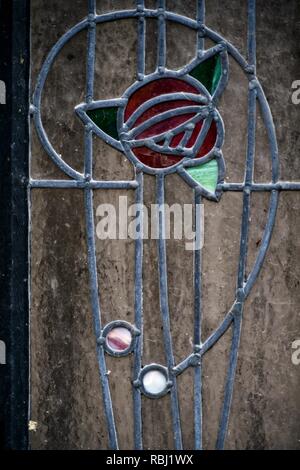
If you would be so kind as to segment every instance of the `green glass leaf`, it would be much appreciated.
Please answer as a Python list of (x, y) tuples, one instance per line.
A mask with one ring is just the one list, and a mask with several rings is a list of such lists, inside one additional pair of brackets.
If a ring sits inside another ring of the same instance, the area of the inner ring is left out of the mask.
[(215, 192), (218, 180), (218, 164), (216, 160), (212, 160), (204, 164), (186, 169), (189, 175), (198, 183), (207, 190), (213, 193)]
[(189, 73), (192, 77), (196, 79), (205, 86), (208, 91), (213, 94), (216, 89), (221, 77), (222, 69), (221, 59), (219, 54), (217, 54), (212, 57), (206, 60), (198, 65), (191, 71)]
[(110, 107), (104, 108), (95, 109), (87, 111), (87, 114), (98, 127), (104, 132), (113, 138), (119, 140), (117, 128), (117, 117), (118, 107)]

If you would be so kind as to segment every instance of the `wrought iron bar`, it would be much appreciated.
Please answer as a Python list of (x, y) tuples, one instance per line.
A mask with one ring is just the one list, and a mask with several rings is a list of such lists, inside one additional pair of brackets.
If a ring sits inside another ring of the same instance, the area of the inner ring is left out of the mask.
[(102, 329), (100, 303), (99, 298), (97, 265), (95, 249), (95, 229), (94, 222), (93, 199), (93, 191), (89, 188), (84, 190), (85, 200), (86, 227), (87, 235), (87, 243), (88, 263), (90, 279), (90, 287), (91, 303), (95, 335), (97, 339), (97, 355), (103, 396), (104, 408), (106, 417), (110, 448), (113, 449), (118, 449), (118, 443), (112, 403), (110, 392), (109, 381), (106, 366), (105, 355), (102, 343), (98, 341), (101, 336)]
[(145, 3), (144, 0), (138, 0), (136, 1), (138, 16), (139, 14), (138, 21), (138, 27), (137, 36), (138, 34), (137, 42), (138, 40), (137, 47), (137, 76), (138, 80), (143, 80), (145, 73), (145, 58), (146, 36), (146, 23), (144, 11), (145, 7)]
[(166, 29), (165, 6), (165, 0), (158, 0), (158, 34), (157, 57), (157, 68), (159, 73), (163, 73), (165, 69), (166, 65)]
[[(256, 111), (256, 87), (252, 87), (252, 83), (250, 80), (248, 95), (248, 128), (247, 151), (245, 177), (245, 186), (243, 194), (243, 208), (241, 226), (240, 247), (240, 251), (237, 280), (237, 292), (243, 291), (244, 286), (245, 272), (246, 268), (248, 245), (248, 238), (250, 217), (251, 199), (251, 191), (247, 188), (247, 184), (252, 184), (253, 180), (255, 149)], [(233, 391), (233, 387), (236, 370), (237, 359), (241, 328), (243, 303), (239, 303), (240, 308), (233, 318), (233, 327), (230, 360), (225, 387), (225, 392), (220, 421), (216, 446), (217, 449), (223, 449), (227, 431)], [(256, 44), (255, 40), (256, 26), (256, 0), (248, 0), (248, 61), (253, 71), (255, 71), (256, 61)]]
[[(195, 227), (195, 238), (196, 236), (194, 251), (194, 343), (195, 347), (201, 347), (202, 319), (202, 300), (201, 296), (202, 292), (201, 286), (202, 268), (201, 240), (200, 240), (202, 231), (201, 220), (201, 195), (195, 192), (194, 197)], [(195, 366), (194, 377), (194, 431), (195, 449), (202, 449), (202, 362), (200, 357), (199, 360), (199, 365)]]
[[(163, 328), (164, 343), (166, 360), (169, 372), (172, 373), (174, 366), (175, 367), (170, 327), (168, 293), (166, 248), (165, 231), (165, 200), (164, 175), (160, 174), (156, 178), (157, 186), (156, 187), (158, 209), (158, 253), (159, 287), (160, 306)], [(175, 448), (178, 450), (182, 450), (182, 442), (180, 416), (178, 394), (177, 390), (176, 377), (172, 376), (171, 399), (171, 403), (173, 424), (173, 428)]]
[[(137, 209), (139, 212), (139, 223), (140, 227), (139, 234), (135, 242), (135, 327), (139, 330), (140, 335), (136, 336), (134, 350), (133, 380), (137, 382), (142, 366), (143, 338), (143, 225), (144, 221), (143, 206), (143, 193), (144, 189), (143, 184), (143, 173), (139, 172), (137, 176), (138, 186), (135, 193), (135, 202), (138, 206)], [(143, 449), (142, 422), (142, 401), (140, 388), (134, 386), (133, 391), (134, 415), (134, 434), (135, 448), (139, 450)]]

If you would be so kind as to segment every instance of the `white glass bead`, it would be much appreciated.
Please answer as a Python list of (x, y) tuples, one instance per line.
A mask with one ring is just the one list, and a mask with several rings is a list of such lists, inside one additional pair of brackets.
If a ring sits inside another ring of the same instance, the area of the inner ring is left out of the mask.
[(164, 391), (165, 390), (167, 385), (167, 381), (166, 377), (163, 373), (158, 370), (149, 370), (151, 371), (145, 373), (142, 380), (143, 380), (143, 386), (146, 392), (152, 395), (157, 395)]

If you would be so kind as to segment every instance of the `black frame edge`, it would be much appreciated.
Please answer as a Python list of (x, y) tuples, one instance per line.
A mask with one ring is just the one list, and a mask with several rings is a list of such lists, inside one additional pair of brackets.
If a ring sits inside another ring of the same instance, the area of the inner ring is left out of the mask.
[(0, 38), (2, 46), (0, 53), (0, 80), (4, 80), (6, 85), (6, 105), (0, 105), (0, 257), (0, 338), (6, 344), (6, 365), (0, 364), (0, 449), (28, 449), (29, 369), (29, 310), (28, 287), (28, 197), (27, 193), (29, 142), (29, 125), (28, 121), (29, 101), (30, 37), (30, 0), (0, 0)]

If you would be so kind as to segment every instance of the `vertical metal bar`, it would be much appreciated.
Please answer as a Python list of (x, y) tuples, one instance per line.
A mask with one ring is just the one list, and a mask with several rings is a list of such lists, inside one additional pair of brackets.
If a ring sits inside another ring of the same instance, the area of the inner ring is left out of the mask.
[(269, 246), (275, 221), (279, 198), (279, 193), (276, 189), (271, 192), (268, 217), (259, 252), (254, 265), (251, 272), (248, 277), (244, 290), (245, 298), (248, 296), (256, 280), (264, 261), (268, 247)]
[(138, 28), (137, 35), (138, 33), (137, 54), (137, 76), (138, 80), (143, 80), (145, 73), (145, 56), (146, 34), (146, 22), (144, 14), (145, 3), (144, 0), (137, 0), (136, 5), (137, 3), (137, 11), (139, 12), (138, 23)]
[[(144, 216), (142, 207), (143, 203), (143, 173), (139, 172), (136, 177), (139, 185), (135, 192), (135, 203), (139, 206), (138, 209), (140, 213), (139, 221), (140, 225), (139, 237), (135, 240), (135, 325), (141, 334), (135, 338), (133, 374), (134, 380), (137, 380), (142, 366), (143, 338), (143, 218)], [(134, 387), (133, 392), (134, 414), (134, 433), (135, 449), (140, 450), (143, 448), (142, 426), (142, 409), (141, 392), (139, 388)]]
[[(201, 293), (202, 261), (201, 250), (200, 246), (195, 246), (194, 257), (194, 345), (201, 345), (201, 330), (202, 316)], [(201, 356), (199, 365), (195, 367), (194, 374), (194, 433), (195, 449), (198, 450), (202, 449), (202, 358)], [(200, 245), (201, 229), (201, 215), (199, 212), (201, 201), (201, 195), (195, 193), (194, 199), (195, 209), (195, 226), (196, 240)], [(199, 27), (205, 23), (205, 0), (197, 0), (197, 22)], [(204, 38), (201, 32), (200, 28), (198, 28), (197, 35), (197, 54), (201, 53), (204, 49)]]
[(86, 95), (86, 103), (90, 102), (93, 98), (94, 88), (94, 73), (95, 57), (96, 35), (96, 23), (94, 22), (94, 18), (96, 11), (96, 4), (95, 0), (89, 0), (89, 6), (88, 4), (89, 9), (88, 13), (89, 13), (88, 41), (87, 54), (87, 72)]
[[(88, 40), (87, 49), (86, 78), (86, 102), (88, 103), (93, 100), (94, 90), (94, 77), (95, 59), (96, 37), (96, 25), (93, 19), (96, 13), (96, 0), (88, 0), (88, 14), (89, 22), (88, 33), (87, 42)], [(85, 128), (85, 151), (84, 170), (85, 176), (88, 180), (92, 178), (93, 158), (93, 142), (92, 144), (93, 134), (91, 128), (88, 124)]]
[(158, 19), (158, 44), (157, 59), (157, 63), (158, 71), (162, 73), (164, 72), (166, 65), (166, 30), (165, 7), (165, 0), (158, 0), (158, 12), (159, 10)]
[[(253, 182), (255, 147), (256, 115), (256, 102), (257, 94), (256, 87), (249, 83), (248, 102), (248, 129), (247, 150), (245, 179), (245, 186), (243, 196), (243, 208), (241, 234), (240, 245), (240, 254), (238, 272), (238, 289), (243, 288), (245, 279), (245, 272), (247, 259), (248, 239), (249, 224), (251, 201), (251, 191), (250, 187)], [(255, 8), (255, 0), (248, 0), (248, 34), (247, 38), (248, 50), (248, 57), (249, 65), (255, 69), (256, 63), (256, 52), (255, 29), (255, 17), (256, 13)]]
[[(95, 335), (97, 339), (101, 336), (101, 316), (98, 287), (98, 280), (95, 247), (95, 233), (93, 207), (93, 190), (87, 188), (84, 190), (85, 200), (86, 230), (87, 234), (88, 267), (89, 267), (90, 282), (91, 302)], [(113, 410), (105, 359), (103, 347), (102, 345), (97, 343), (97, 356), (100, 374), (104, 405), (107, 423), (109, 438), (110, 448), (114, 449), (118, 449), (118, 445)]]
[[(158, 241), (158, 257), (159, 279), (159, 288), (160, 306), (163, 328), (164, 342), (166, 361), (169, 371), (171, 374), (175, 364), (173, 352), (170, 325), (169, 311), (168, 292), (167, 269), (165, 230), (165, 209), (164, 205), (165, 201), (164, 192), (164, 174), (159, 174), (156, 178), (157, 185), (156, 188), (156, 193), (158, 209), (158, 230), (159, 234)], [(171, 390), (171, 403), (173, 426), (173, 430), (175, 447), (178, 451), (182, 449), (182, 442), (180, 416), (176, 377), (172, 377), (173, 383)]]
[[(197, 0), (197, 18), (198, 26), (204, 25), (205, 21), (205, 0)], [(198, 29), (197, 34), (197, 51), (201, 53), (204, 49), (204, 38), (200, 29)]]
[[(202, 263), (201, 246), (200, 242), (201, 232), (201, 198), (200, 194), (195, 193), (194, 199), (195, 207), (195, 229), (196, 237), (194, 255), (194, 345), (201, 345), (201, 330), (202, 316), (201, 293), (201, 285)], [(202, 449), (202, 363), (195, 367), (194, 374), (194, 429), (195, 449), (197, 450)], [(202, 362), (202, 358), (198, 359)]]
[(263, 90), (260, 84), (257, 84), (257, 95), (260, 106), (261, 111), (263, 120), (267, 131), (268, 136), (271, 155), (272, 171), (272, 183), (277, 183), (279, 178), (279, 161), (278, 148), (276, 136), (275, 127), (271, 111)]
[(240, 246), (240, 253), (237, 285), (238, 289), (244, 286), (246, 266), (247, 261), (248, 241), (249, 224), (251, 203), (251, 185), (253, 182), (254, 160), (255, 152), (255, 141), (256, 119), (256, 89), (254, 88), (249, 90), (248, 99), (248, 130), (247, 153), (245, 179), (245, 187), (243, 193), (243, 207), (241, 231)]
[(225, 389), (224, 399), (220, 424), (219, 429), (216, 446), (216, 449), (220, 450), (224, 448), (224, 445), (227, 432), (230, 411), (234, 384), (236, 367), (237, 363), (238, 353), (240, 338), (242, 318), (242, 304), (240, 304), (240, 310), (235, 316), (233, 322), (232, 342), (230, 354), (229, 367)]
[[(257, 98), (256, 88), (250, 81), (249, 85), (248, 104), (248, 130), (247, 149), (245, 179), (245, 185), (243, 195), (243, 208), (241, 228), (240, 253), (237, 281), (237, 289), (242, 291), (244, 287), (248, 245), (248, 239), (251, 199), (251, 186), (253, 183), (253, 178), (255, 147), (256, 113), (256, 96)], [(242, 318), (242, 310), (243, 306), (240, 302), (234, 313), (233, 326), (233, 332), (229, 367), (225, 387), (225, 393), (220, 422), (216, 447), (221, 450), (224, 446), (227, 431), (235, 377)], [(248, 0), (248, 56), (249, 64), (255, 71), (256, 59), (255, 25), (256, 11), (256, 4), (255, 0)]]
[[(97, 340), (101, 334), (101, 314), (98, 287), (97, 261), (96, 259), (95, 236), (93, 201), (93, 190), (89, 188), (84, 189), (85, 203), (86, 226), (87, 240), (88, 262), (90, 280), (91, 302), (95, 335)], [(108, 429), (109, 443), (111, 449), (118, 449), (118, 443), (112, 403), (106, 366), (105, 355), (102, 344), (97, 344), (97, 356), (101, 382), (104, 406)], [(96, 0), (88, 0), (88, 16), (89, 20), (88, 35), (87, 58), (86, 97), (86, 102), (92, 102), (94, 93), (94, 76), (95, 58), (96, 36), (96, 26), (94, 19), (96, 12)], [(93, 158), (93, 134), (90, 126), (86, 126), (85, 131), (85, 162), (84, 167), (85, 177), (88, 181), (92, 178)]]
[(256, 67), (256, 0), (248, 0), (248, 28), (247, 41), (248, 61), (249, 65)]

